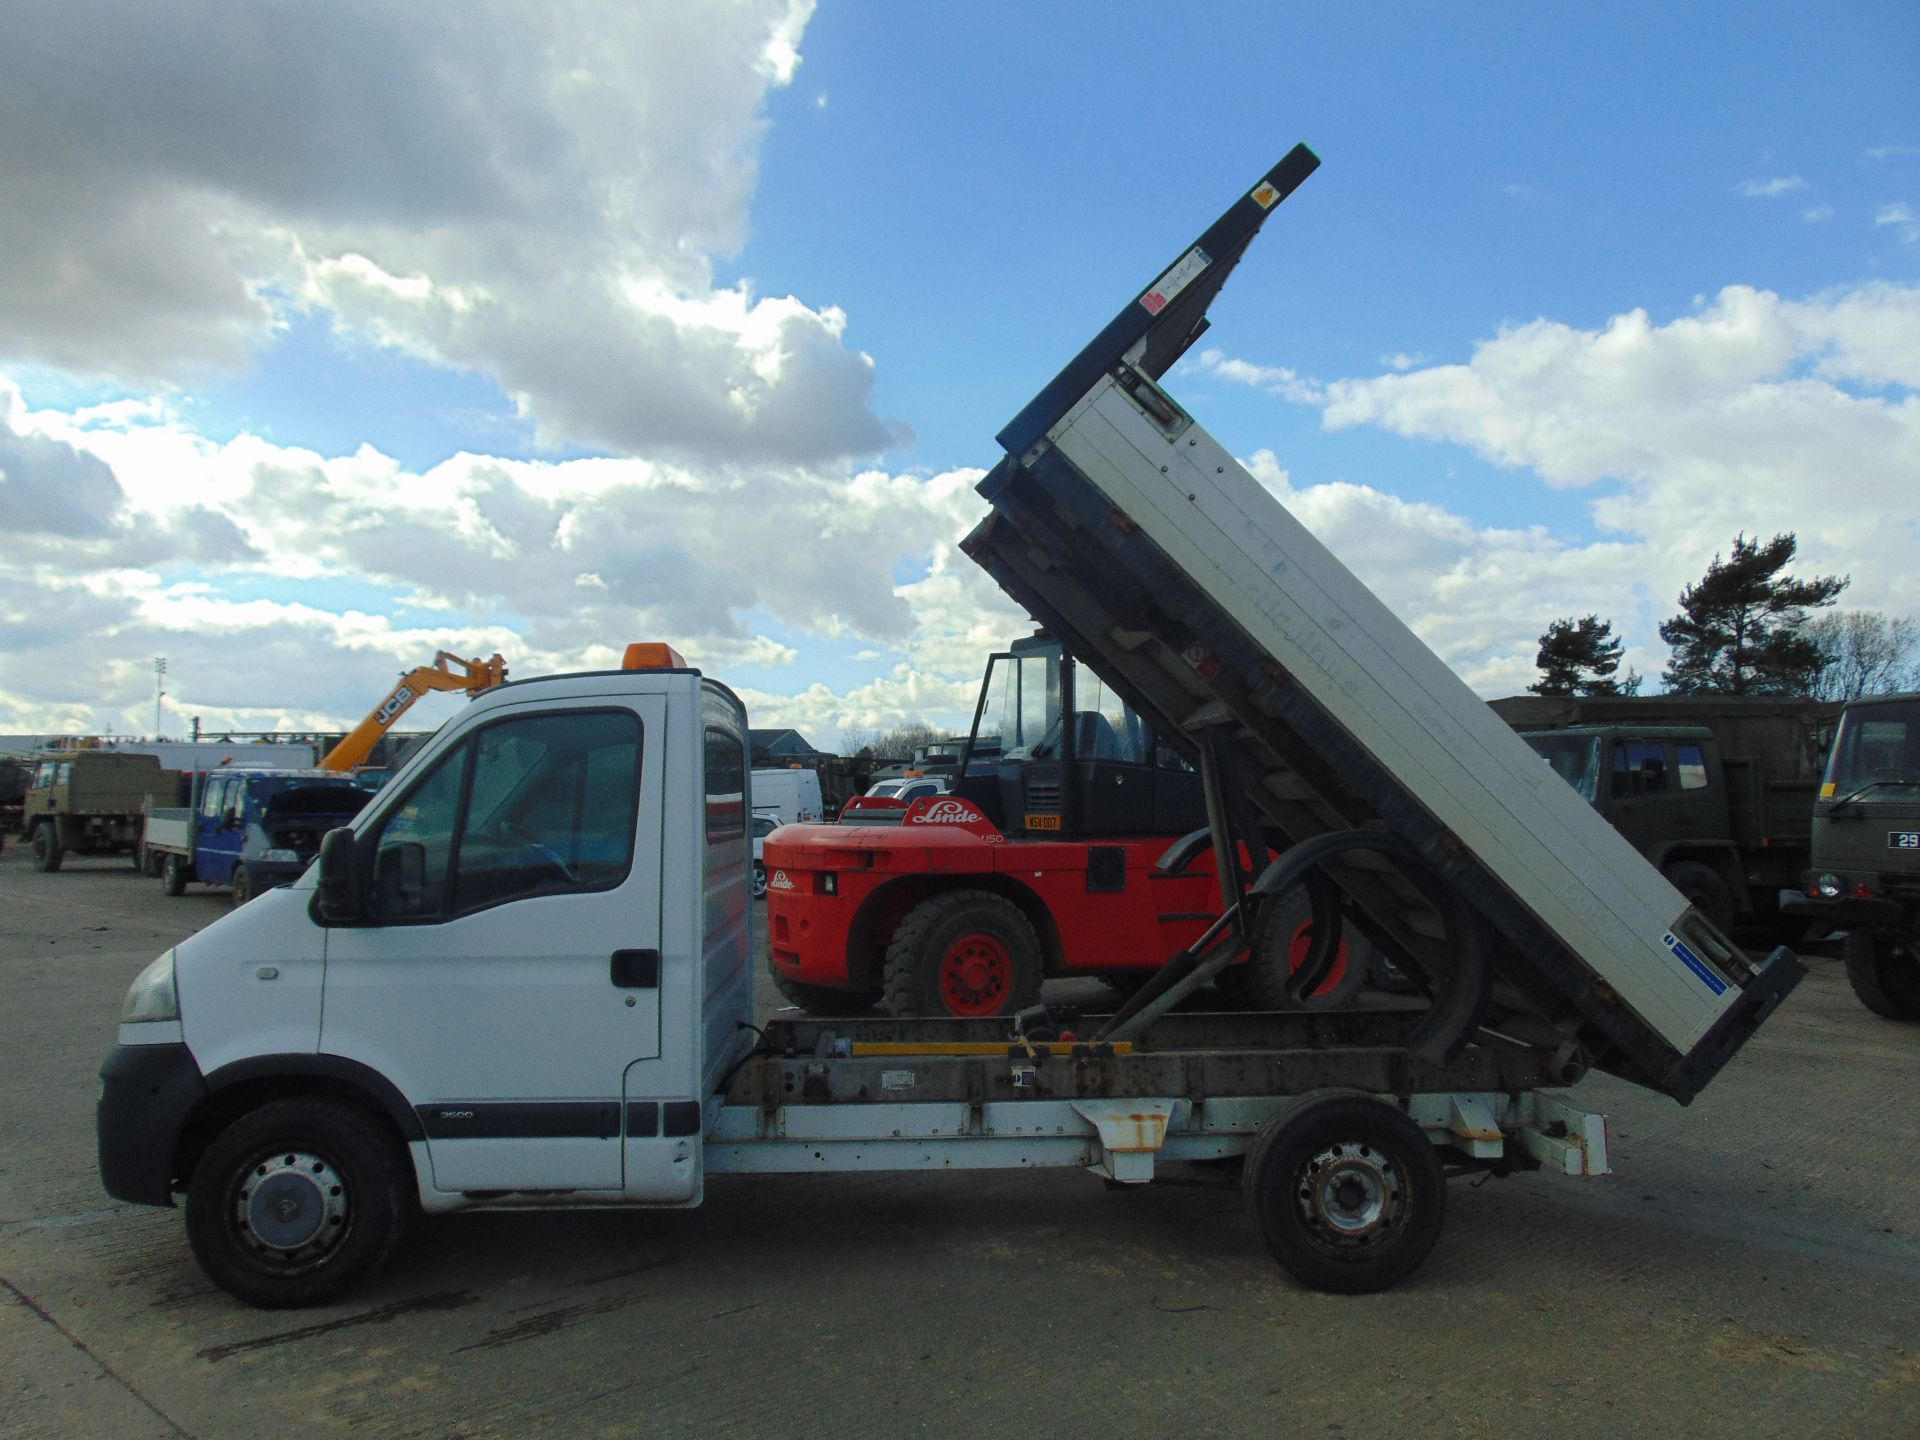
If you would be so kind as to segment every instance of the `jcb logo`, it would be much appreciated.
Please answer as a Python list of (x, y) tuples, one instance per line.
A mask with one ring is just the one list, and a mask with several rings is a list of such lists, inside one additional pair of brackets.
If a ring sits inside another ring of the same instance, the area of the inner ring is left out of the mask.
[(376, 719), (383, 725), (407, 705), (413, 697), (410, 689), (403, 686), (385, 701), (376, 712)]

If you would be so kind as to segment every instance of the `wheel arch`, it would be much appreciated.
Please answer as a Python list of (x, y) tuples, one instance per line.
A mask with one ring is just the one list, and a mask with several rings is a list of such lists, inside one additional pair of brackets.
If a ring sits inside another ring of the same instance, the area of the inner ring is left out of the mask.
[(177, 1183), (189, 1182), (195, 1165), (215, 1136), (241, 1116), (272, 1101), (303, 1098), (326, 1098), (354, 1105), (383, 1122), (399, 1143), (425, 1139), (425, 1131), (417, 1114), (394, 1084), (369, 1066), (341, 1056), (297, 1053), (248, 1057), (224, 1066), (205, 1077), (207, 1093), (188, 1114), (175, 1144), (173, 1168)]
[(1672, 867), (1681, 864), (1698, 864), (1712, 870), (1727, 888), (1735, 914), (1747, 913), (1754, 908), (1738, 848), (1727, 841), (1701, 843), (1682, 840), (1667, 843), (1654, 849), (1648, 857), (1664, 876)]

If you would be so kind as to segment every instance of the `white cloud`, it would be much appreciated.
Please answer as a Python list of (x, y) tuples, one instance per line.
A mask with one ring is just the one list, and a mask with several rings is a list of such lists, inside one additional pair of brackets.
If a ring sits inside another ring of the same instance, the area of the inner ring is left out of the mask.
[(1866, 148), (1864, 153), (1867, 158), (1876, 161), (1882, 161), (1890, 159), (1901, 159), (1920, 156), (1920, 146), (1894, 144)]
[(1261, 366), (1230, 357), (1217, 348), (1208, 348), (1181, 363), (1193, 367), (1202, 373), (1281, 396), (1296, 403), (1318, 404), (1324, 401), (1324, 390), (1315, 382), (1301, 376), (1289, 367)]
[(1750, 179), (1742, 182), (1735, 187), (1737, 193), (1747, 197), (1771, 198), (1808, 188), (1808, 181), (1796, 175), (1788, 177), (1777, 177), (1763, 181)]
[(252, 6), (243, 21), (207, 0), (166, 7), (18, 7), (0, 11), (0, 174), (8, 202), (0, 212), (0, 355), (145, 385), (176, 385), (207, 367), (237, 368), (302, 306), (380, 344), (494, 377), (545, 440), (640, 454), (809, 463), (877, 452), (901, 437), (871, 412), (872, 362), (843, 346), (844, 318), (834, 307), (715, 282), (714, 265), (744, 245), (767, 93), (794, 80), (811, 0), (749, 0), (726, 6), (463, 6), (422, 11), (369, 4)]
[[(134, 404), (76, 414), (24, 408), (15, 389), (0, 382), (0, 510), (10, 541), (0, 560), (0, 651), (10, 657), (0, 702), (0, 729), (50, 729), (74, 719), (74, 694), (88, 694), (89, 728), (145, 728), (151, 717), (150, 677), (120, 665), (126, 655), (168, 654), (176, 699), (210, 724), (246, 728), (354, 720), (389, 674), (445, 648), (468, 654), (502, 651), (521, 675), (615, 663), (626, 640), (664, 638), (714, 673), (798, 667), (802, 647), (755, 631), (743, 617), (764, 612), (799, 636), (850, 637), (891, 666), (887, 676), (839, 697), (815, 684), (794, 697), (762, 697), (765, 718), (782, 724), (835, 705), (864, 726), (969, 706), (982, 657), (1025, 623), (953, 545), (984, 512), (974, 470), (924, 476), (743, 464), (690, 467), (635, 458), (540, 462), (464, 454), (419, 473), (370, 448), (332, 457), (244, 435), (220, 444), (196, 434), (164, 405)], [(888, 572), (904, 561), (921, 579), (897, 585)]]
[(1810, 223), (1816, 223), (1823, 222), (1831, 218), (1835, 212), (1832, 206), (1822, 204), (1806, 208), (1803, 212), (1803, 218)]
[[(1455, 514), (1354, 485), (1295, 486), (1271, 457), (1256, 458), (1261, 478), (1466, 676), (1488, 693), (1529, 680), (1535, 639), (1553, 617), (1594, 611), (1612, 617), (1629, 642), (1629, 661), (1656, 675), (1665, 658), (1653, 627), (1673, 612), (1677, 594), (1735, 534), (1798, 533), (1803, 573), (1851, 573), (1848, 604), (1900, 614), (1920, 613), (1920, 580), (1911, 563), (1920, 523), (1920, 288), (1874, 284), (1800, 303), (1744, 287), (1729, 287), (1697, 313), (1657, 325), (1644, 311), (1628, 312), (1591, 331), (1542, 320), (1501, 331), (1466, 363), (1325, 384), (1324, 422), (1331, 429), (1370, 425), (1412, 438), (1458, 444), (1514, 474), (1514, 486), (1588, 487), (1600, 541), (1575, 545), (1541, 530), (1475, 525)], [(1292, 377), (1288, 383), (1311, 395), (1318, 383)]]
[(1920, 221), (1911, 206), (1904, 202), (1896, 202), (1882, 207), (1875, 216), (1875, 226), (1894, 226), (1901, 241), (1906, 244), (1920, 244)]

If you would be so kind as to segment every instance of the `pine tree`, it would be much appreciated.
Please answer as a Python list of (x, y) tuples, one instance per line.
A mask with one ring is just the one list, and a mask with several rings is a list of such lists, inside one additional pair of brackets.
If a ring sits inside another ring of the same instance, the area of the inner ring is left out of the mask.
[(1849, 583), (1849, 577), (1824, 576), (1801, 581), (1783, 573), (1794, 558), (1798, 543), (1792, 532), (1779, 534), (1765, 544), (1738, 534), (1727, 560), (1716, 554), (1703, 579), (1680, 592), (1680, 613), (1660, 626), (1660, 635), (1674, 650), (1663, 677), (1669, 691), (1677, 693), (1807, 694), (1821, 668), (1821, 652), (1814, 639), (1803, 633), (1808, 611), (1829, 605)]
[(1558, 619), (1542, 634), (1536, 660), (1542, 678), (1528, 688), (1533, 693), (1548, 696), (1632, 695), (1638, 693), (1641, 677), (1630, 669), (1623, 680), (1614, 679), (1623, 651), (1623, 643), (1613, 636), (1611, 623), (1592, 613), (1578, 620)]

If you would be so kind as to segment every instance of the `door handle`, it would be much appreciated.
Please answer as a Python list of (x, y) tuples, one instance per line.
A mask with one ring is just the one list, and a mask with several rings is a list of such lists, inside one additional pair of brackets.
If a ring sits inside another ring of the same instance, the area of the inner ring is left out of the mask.
[(660, 967), (660, 952), (656, 949), (629, 949), (612, 952), (609, 978), (615, 987), (630, 989), (657, 989), (659, 985)]

